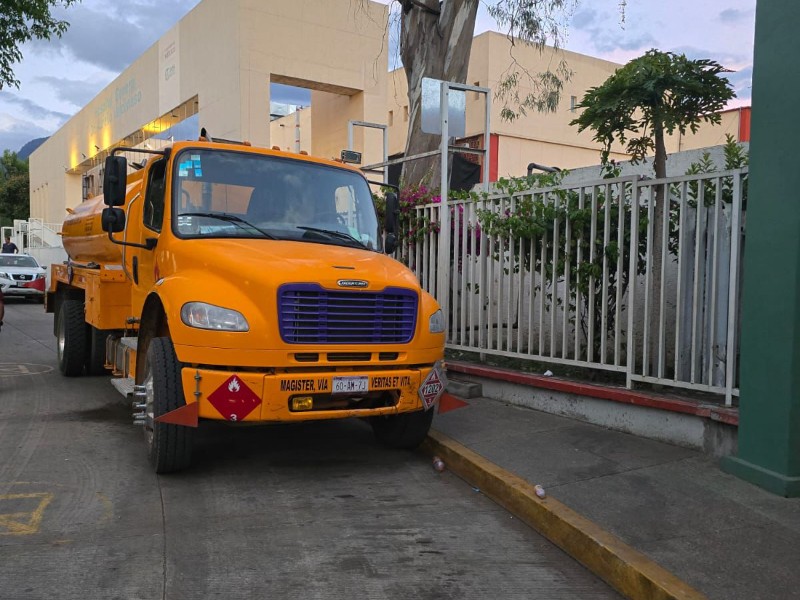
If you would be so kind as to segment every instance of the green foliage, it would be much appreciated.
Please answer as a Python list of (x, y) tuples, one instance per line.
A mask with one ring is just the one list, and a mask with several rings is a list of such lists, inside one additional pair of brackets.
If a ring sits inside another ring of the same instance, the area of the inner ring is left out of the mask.
[(6, 150), (0, 160), (0, 225), (11, 225), (14, 219), (25, 219), (29, 218), (30, 203), (28, 163), (18, 159), (16, 153)]
[[(644, 159), (650, 151), (664, 151), (656, 146), (657, 138), (665, 133), (671, 134), (677, 131), (684, 135), (687, 129), (694, 133), (702, 122), (720, 123), (719, 112), (734, 95), (727, 79), (720, 74), (728, 71), (714, 61), (705, 59), (691, 60), (684, 55), (651, 50), (619, 69), (601, 85), (589, 89), (577, 107), (584, 112), (570, 123), (582, 131), (589, 128), (595, 132), (593, 139), (603, 145), (602, 160), (607, 162), (612, 145), (616, 140), (624, 145), (634, 164)], [(663, 177), (664, 173), (656, 173), (656, 177)]]
[[(748, 166), (749, 157), (747, 152), (742, 145), (736, 142), (732, 135), (726, 133), (726, 142), (723, 149), (724, 163), (722, 170), (730, 170), (742, 168)], [(679, 250), (680, 204), (674, 201), (670, 203), (668, 249), (673, 256), (677, 256)], [(718, 166), (711, 156), (710, 152), (705, 151), (699, 160), (691, 164), (687, 170), (685, 175), (709, 174), (719, 171)], [(717, 179), (707, 179), (702, 182), (702, 191), (703, 205), (708, 208), (714, 206), (717, 196)], [(699, 204), (701, 185), (699, 181), (691, 181), (686, 184), (686, 204), (692, 208), (696, 208)], [(723, 206), (729, 205), (733, 200), (733, 178), (728, 177), (721, 179), (720, 198)], [(748, 177), (744, 176), (741, 181), (742, 189), (742, 209), (746, 209)], [(673, 184), (670, 189), (671, 198), (680, 198), (682, 191), (681, 186)]]
[[(557, 109), (564, 83), (569, 81), (573, 74), (564, 59), (559, 60), (554, 68), (535, 73), (528, 70), (525, 65), (517, 60), (514, 53), (514, 46), (518, 43), (535, 48), (542, 53), (548, 43), (558, 49), (566, 37), (569, 18), (577, 5), (577, 0), (538, 0), (534, 3), (527, 0), (500, 0), (486, 3), (486, 10), (495, 20), (499, 28), (507, 33), (512, 45), (510, 66), (500, 77), (494, 98), (502, 103), (500, 114), (502, 119), (510, 122), (527, 115), (529, 111), (553, 112)], [(521, 92), (523, 85), (527, 91)]]
[[(553, 112), (557, 110), (564, 84), (570, 80), (573, 74), (565, 60), (560, 60), (556, 69), (532, 74), (515, 63), (503, 74), (498, 82), (495, 99), (503, 102), (500, 113), (501, 119), (510, 122), (527, 115), (532, 110), (543, 113)], [(520, 84), (522, 80), (526, 83), (530, 91), (523, 95), (520, 90)]]
[[(545, 293), (552, 304), (555, 285), (561, 282), (567, 283), (569, 307), (572, 315), (580, 308), (581, 319), (580, 326), (588, 338), (589, 308), (594, 312), (594, 332), (601, 336), (602, 286), (607, 285), (608, 317), (605, 324), (607, 333), (614, 330), (617, 289), (624, 295), (630, 280), (631, 200), (628, 187), (617, 184), (595, 187), (596, 200), (593, 212), (591, 192), (581, 196), (578, 190), (560, 187), (565, 172), (531, 175), (529, 177), (497, 182), (503, 197), (493, 207), (477, 211), (481, 230), (493, 241), (493, 258), (507, 265), (506, 271), (518, 272), (522, 269), (540, 276), (539, 289)], [(639, 216), (638, 228), (640, 239), (635, 273), (644, 273), (646, 244), (642, 240), (647, 227), (646, 214)], [(610, 164), (605, 176), (614, 178), (618, 173), (616, 166)], [(607, 219), (611, 236), (606, 245), (603, 234)], [(621, 248), (617, 234), (622, 221), (624, 233)], [(591, 340), (596, 350), (600, 348), (600, 339)], [(604, 261), (608, 268), (608, 279), (604, 280)], [(621, 269), (616, 269), (621, 258)]]
[(4, 0), (0, 5), (0, 74), (0, 89), (10, 86), (19, 87), (19, 82), (14, 76), (12, 65), (21, 61), (22, 53), (19, 47), (23, 44), (34, 39), (49, 40), (54, 35), (59, 37), (65, 32), (69, 25), (66, 21), (55, 19), (51, 13), (51, 9), (55, 7), (67, 7), (80, 0)]

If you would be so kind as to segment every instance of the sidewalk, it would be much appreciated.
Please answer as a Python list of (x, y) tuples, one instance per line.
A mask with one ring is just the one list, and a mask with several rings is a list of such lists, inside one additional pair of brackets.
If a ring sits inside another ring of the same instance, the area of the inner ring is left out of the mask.
[[(470, 472), (460, 473), (458, 454), (475, 453), (508, 472), (530, 483), (542, 485), (554, 506), (562, 504), (590, 522), (582, 528), (608, 533), (712, 600), (800, 599), (800, 499), (780, 498), (720, 471), (717, 460), (694, 451), (486, 398), (468, 399), (468, 406), (435, 416), (429, 451), (448, 452), (438, 444), (448, 437), (467, 449), (451, 454), (452, 470), (470, 480)], [(636, 556), (624, 558), (636, 571)], [(576, 543), (577, 554), (584, 552), (585, 543)], [(534, 497), (530, 503), (548, 506)], [(582, 563), (588, 560), (571, 552)]]

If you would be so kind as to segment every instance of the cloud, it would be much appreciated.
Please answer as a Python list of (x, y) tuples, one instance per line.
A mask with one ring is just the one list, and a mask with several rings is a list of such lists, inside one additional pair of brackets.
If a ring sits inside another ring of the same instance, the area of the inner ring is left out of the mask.
[(19, 119), (6, 113), (0, 113), (0, 151), (7, 149), (17, 152), (21, 149), (23, 145), (35, 138), (48, 136), (52, 134), (52, 130), (45, 129), (34, 123), (29, 121)]
[(59, 11), (53, 11), (54, 15), (69, 22), (70, 26), (63, 36), (49, 41), (35, 41), (28, 45), (32, 51), (41, 54), (54, 54), (91, 64), (116, 74), (126, 68), (199, 2), (199, 0), (175, 0), (166, 3), (155, 0), (130, 0), (126, 2), (104, 3), (96, 0)]
[(0, 100), (7, 103), (16, 105), (22, 108), (27, 115), (37, 120), (55, 120), (62, 123), (71, 117), (71, 115), (64, 113), (50, 110), (28, 99), (9, 92), (0, 91)]
[(111, 80), (111, 77), (98, 81), (79, 80), (52, 76), (38, 76), (34, 80), (48, 85), (54, 90), (56, 97), (77, 107), (81, 108), (88, 104)]
[(596, 29), (588, 26), (597, 24), (598, 19), (597, 12), (590, 8), (586, 8), (580, 10), (574, 14), (571, 25), (575, 30)]
[(584, 27), (583, 31), (588, 35), (591, 44), (600, 55), (612, 53), (618, 50), (641, 53), (658, 46), (657, 40), (648, 31), (633, 32), (616, 29), (611, 29), (602, 25), (591, 27)]
[(676, 46), (668, 50), (677, 54), (685, 54), (688, 58), (693, 60), (702, 59), (710, 59), (715, 61), (725, 67), (733, 70), (737, 70), (745, 67), (752, 63), (752, 55), (748, 56), (743, 54), (723, 51), (716, 51), (704, 48), (700, 48), (692, 46)]
[(753, 70), (752, 65), (748, 65), (747, 67), (740, 69), (735, 72), (726, 74), (726, 76), (739, 99), (746, 100), (750, 100), (752, 93), (752, 78)]
[(738, 24), (743, 22), (752, 20), (754, 14), (754, 10), (742, 10), (731, 8), (723, 10), (719, 14), (719, 19), (722, 23), (729, 24)]

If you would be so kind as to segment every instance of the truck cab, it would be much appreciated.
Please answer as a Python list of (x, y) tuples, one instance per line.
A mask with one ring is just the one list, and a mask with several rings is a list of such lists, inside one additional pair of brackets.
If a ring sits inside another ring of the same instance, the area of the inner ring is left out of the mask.
[[(54, 266), (47, 308), (55, 313), (60, 368), (67, 376), (110, 370), (118, 378), (117, 387), (132, 397), (136, 422), (143, 425), (150, 459), (157, 472), (177, 471), (190, 465), (193, 430), (204, 420), (223, 420), (233, 423), (267, 423), (357, 417), (368, 418), (379, 441), (395, 447), (414, 447), (424, 439), (430, 426), (435, 401), (443, 388), (444, 321), (438, 305), (406, 267), (384, 253), (384, 237), (368, 182), (358, 170), (338, 162), (244, 145), (208, 142), (182, 142), (150, 155), (142, 169), (130, 175), (126, 158), (116, 154), (107, 159), (103, 200), (77, 210), (63, 229), (69, 264)], [(391, 209), (387, 229), (393, 229)]]

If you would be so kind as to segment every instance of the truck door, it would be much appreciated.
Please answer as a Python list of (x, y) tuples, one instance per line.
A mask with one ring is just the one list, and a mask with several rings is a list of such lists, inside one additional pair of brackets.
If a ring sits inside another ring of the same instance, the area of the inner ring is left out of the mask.
[[(141, 215), (140, 238), (134, 241), (144, 244), (148, 238), (159, 238), (163, 226), (166, 196), (166, 187), (167, 159), (161, 158), (149, 164), (141, 212), (135, 211)], [(134, 314), (140, 314), (141, 308), (147, 295), (152, 288), (156, 280), (157, 255), (160, 249), (156, 246), (152, 251), (142, 248), (129, 248), (130, 257), (127, 266), (135, 283), (133, 299)]]

